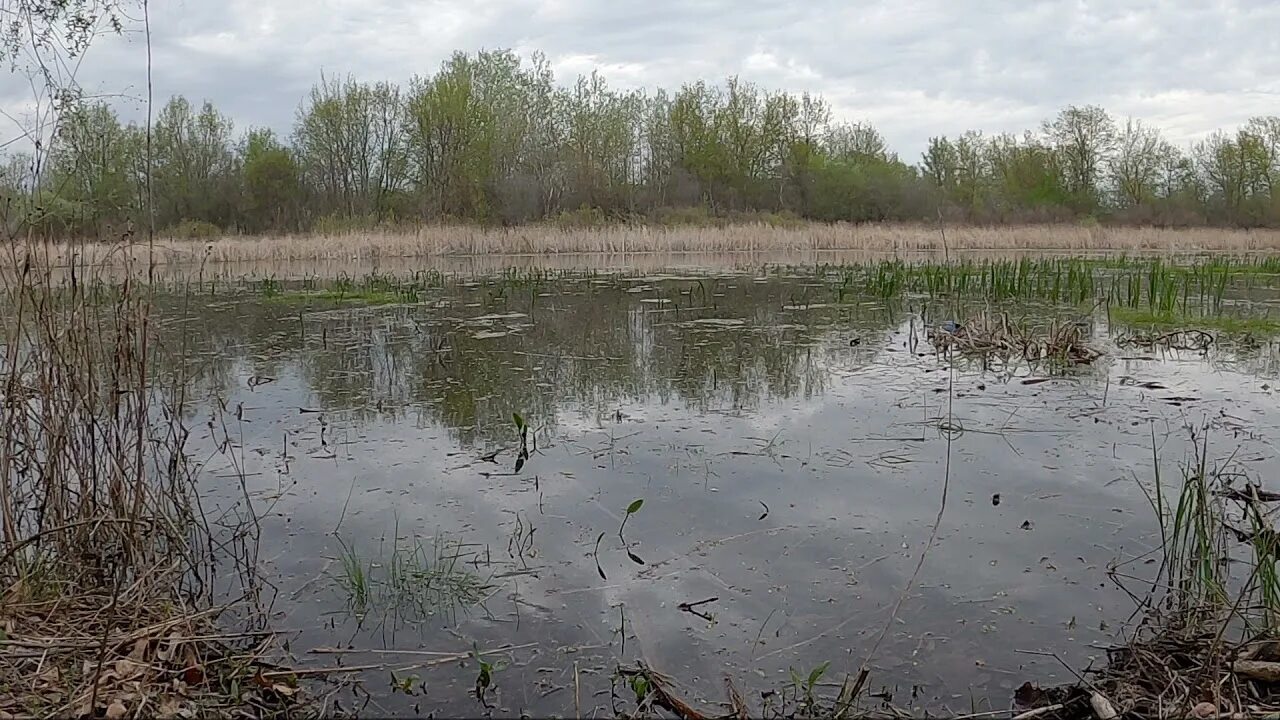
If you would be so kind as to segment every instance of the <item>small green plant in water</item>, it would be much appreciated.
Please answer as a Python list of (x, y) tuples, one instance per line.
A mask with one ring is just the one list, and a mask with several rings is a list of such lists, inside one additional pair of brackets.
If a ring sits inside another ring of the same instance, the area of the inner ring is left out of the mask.
[(260, 280), (258, 289), (261, 296), (268, 299), (280, 297), (283, 290), (282, 285), (274, 276)]
[(826, 661), (811, 670), (807, 676), (802, 678), (794, 669), (789, 668), (792, 684), (798, 694), (803, 693), (802, 703), (803, 707), (813, 707), (817, 702), (814, 691), (818, 683), (825, 674), (831, 662)]
[(412, 697), (415, 694), (414, 689), (415, 685), (424, 692), (426, 691), (417, 675), (398, 676), (394, 670), (390, 671), (392, 693), (399, 692)]
[(422, 620), (439, 612), (468, 607), (480, 601), (490, 585), (466, 566), (466, 559), (471, 556), (460, 542), (437, 537), (427, 543), (415, 538), (406, 543), (393, 542), (390, 553), (382, 553), (378, 562), (364, 559), (356, 552), (355, 547), (340, 540), (340, 573), (335, 578), (338, 586), (347, 596), (347, 605), (360, 621), (370, 612), (391, 613), (408, 620)]
[(619, 528), (618, 535), (628, 557), (637, 564), (644, 565), (644, 561), (632, 551), (623, 534), (626, 522), (631, 516), (640, 510), (644, 502), (643, 498), (632, 501), (627, 507), (624, 516)]
[(650, 688), (648, 680), (643, 675), (637, 674), (630, 677), (630, 686), (635, 695), (637, 705), (642, 704), (648, 696)]
[(473, 641), (473, 656), (479, 667), (475, 683), (475, 694), (477, 698), (486, 709), (491, 707), (487, 700), (487, 693), (494, 684), (494, 675), (506, 667), (505, 663), (490, 663), (481, 656), (475, 643)]
[(356, 551), (354, 545), (348, 546), (339, 539), (340, 549), (339, 560), (342, 574), (337, 579), (348, 595), (348, 604), (353, 613), (359, 618), (363, 618), (367, 611), (370, 597), (368, 571), (367, 564)]

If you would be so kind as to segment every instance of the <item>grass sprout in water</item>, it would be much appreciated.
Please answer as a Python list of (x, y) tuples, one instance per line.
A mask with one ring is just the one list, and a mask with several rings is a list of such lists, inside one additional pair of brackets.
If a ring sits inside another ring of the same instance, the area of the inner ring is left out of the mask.
[(376, 559), (361, 555), (355, 544), (340, 539), (339, 573), (333, 576), (335, 583), (347, 596), (347, 608), (361, 620), (370, 613), (393, 615), (409, 621), (423, 620), (441, 612), (450, 613), (460, 608), (465, 609), (480, 602), (490, 587), (489, 582), (473, 571), (466, 563), (476, 555), (462, 542), (437, 535), (426, 541), (416, 537), (402, 543), (397, 537), (388, 554), (381, 549)]

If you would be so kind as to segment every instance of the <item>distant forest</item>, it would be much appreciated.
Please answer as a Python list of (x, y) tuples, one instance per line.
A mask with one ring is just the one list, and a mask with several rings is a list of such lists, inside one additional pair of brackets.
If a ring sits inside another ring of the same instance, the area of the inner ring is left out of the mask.
[(160, 232), (193, 238), (229, 233), (323, 232), (444, 222), (508, 224), (542, 221), (576, 226), (610, 222), (703, 223), (737, 219), (838, 221), (1091, 222), (1169, 226), (1280, 227), (1280, 116), (1260, 117), (1233, 131), (1220, 131), (1182, 150), (1140, 120), (1119, 121), (1097, 106), (1069, 107), (1023, 135), (970, 133), (932, 138), (916, 164), (898, 158), (873, 126), (835, 121), (822, 97), (764, 90), (733, 77), (721, 85), (693, 82), (674, 92), (618, 91), (596, 73), (567, 88), (557, 85), (545, 57), (523, 60), (509, 51), (453, 55), (433, 75), (415, 76), (406, 85), (323, 78), (301, 102), (290, 137), (252, 128), (240, 134), (210, 101), (198, 107), (176, 95), (154, 115), (149, 193), (145, 128), (122, 122), (106, 102), (79, 102), (67, 110), (42, 164), (25, 154), (10, 154), (0, 174), (0, 191), (37, 231), (46, 237), (110, 239), (140, 232), (152, 218)]

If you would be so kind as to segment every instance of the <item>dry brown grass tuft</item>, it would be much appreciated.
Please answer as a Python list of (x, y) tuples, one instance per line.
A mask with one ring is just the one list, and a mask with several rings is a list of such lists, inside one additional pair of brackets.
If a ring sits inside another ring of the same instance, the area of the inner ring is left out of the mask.
[[(182, 582), (180, 560), (115, 593), (112, 588), (63, 587), (65, 580), (54, 576), (11, 584), (1, 597), (0, 625), (5, 639), (0, 650), (0, 717), (193, 717), (232, 716), (251, 708), (256, 716), (283, 714), (298, 692), (295, 679), (262, 662), (276, 638), (269, 632), (221, 633), (215, 625), (217, 609), (197, 610), (172, 602), (176, 597), (162, 590)], [(41, 586), (46, 581), (60, 587)]]
[(1011, 321), (1007, 313), (996, 315), (986, 314), (973, 317), (952, 329), (934, 328), (929, 331), (929, 340), (941, 352), (954, 351), (962, 355), (998, 358), (1006, 364), (1018, 359), (1033, 364), (1046, 363), (1064, 366), (1091, 364), (1103, 354), (1091, 344), (1085, 327), (1078, 323), (1055, 321), (1046, 329), (1039, 330)]
[[(1075, 225), (1044, 225), (946, 228), (946, 247), (937, 225), (901, 224), (862, 225), (842, 224), (807, 224), (792, 228), (749, 224), (724, 227), (675, 227), (617, 226), (599, 229), (560, 229), (542, 226), (510, 228), (483, 228), (472, 226), (427, 226), (411, 232), (395, 233), (375, 231), (337, 235), (227, 236), (209, 241), (160, 238), (154, 243), (159, 264), (186, 264), (297, 260), (366, 260), (382, 258), (501, 255), (703, 253), (744, 253), (853, 251), (888, 253), (1000, 251), (1140, 252), (1251, 251), (1280, 250), (1280, 230), (1110, 228)], [(146, 244), (120, 245), (93, 243), (53, 246), (54, 258), (66, 262), (74, 252), (90, 263), (144, 261), (148, 251)]]

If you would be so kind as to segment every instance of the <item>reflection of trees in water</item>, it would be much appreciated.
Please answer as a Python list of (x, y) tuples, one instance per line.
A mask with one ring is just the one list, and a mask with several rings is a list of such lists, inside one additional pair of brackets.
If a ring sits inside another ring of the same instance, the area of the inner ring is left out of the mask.
[[(552, 427), (570, 405), (592, 421), (612, 416), (621, 404), (647, 401), (681, 402), (699, 410), (752, 408), (767, 400), (814, 396), (826, 390), (830, 367), (870, 361), (873, 352), (850, 353), (849, 337), (867, 338), (865, 347), (884, 347), (879, 338), (896, 325), (895, 312), (860, 306), (784, 310), (783, 298), (793, 293), (794, 280), (774, 279), (764, 283), (721, 283), (713, 307), (700, 307), (703, 299), (689, 293), (690, 280), (655, 283), (652, 293), (627, 293), (625, 282), (568, 282), (527, 287), (518, 283), (486, 283), (436, 292), (423, 305), (304, 311), (300, 322), (297, 308), (248, 297), (226, 306), (203, 309), (183, 321), (178, 304), (164, 310), (179, 316), (166, 323), (165, 347), (172, 364), (189, 357), (187, 368), (199, 392), (226, 397), (255, 375), (278, 378), (295, 373), (312, 393), (319, 408), (366, 420), (413, 405), (455, 434), (460, 442), (510, 439), (512, 412), (520, 412), (536, 426)], [(701, 319), (740, 320), (741, 325), (700, 323)], [(661, 304), (639, 302), (657, 296), (674, 300)]]

